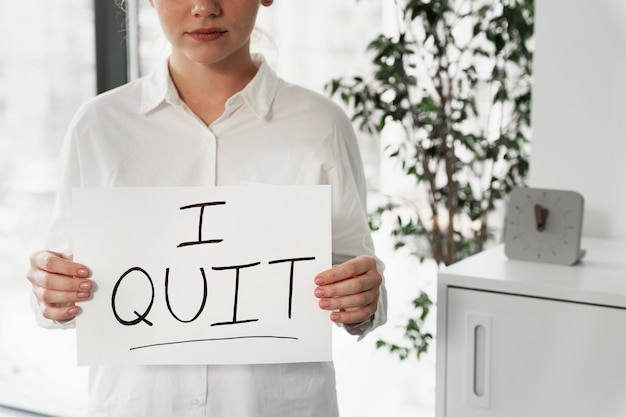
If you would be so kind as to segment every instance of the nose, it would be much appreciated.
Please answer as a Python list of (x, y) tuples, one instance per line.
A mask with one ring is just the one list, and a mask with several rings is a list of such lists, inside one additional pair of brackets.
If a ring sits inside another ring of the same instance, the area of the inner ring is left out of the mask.
[(193, 0), (192, 14), (195, 16), (202, 17), (214, 17), (219, 16), (221, 12), (221, 8), (219, 2), (215, 0)]

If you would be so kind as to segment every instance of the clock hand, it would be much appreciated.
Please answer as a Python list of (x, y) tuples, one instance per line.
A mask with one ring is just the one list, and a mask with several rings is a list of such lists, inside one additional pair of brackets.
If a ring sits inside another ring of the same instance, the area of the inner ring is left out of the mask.
[(543, 207), (539, 204), (535, 204), (534, 207), (536, 226), (537, 231), (541, 231), (540, 232), (545, 230), (545, 226), (549, 212), (549, 210), (547, 209), (541, 208)]

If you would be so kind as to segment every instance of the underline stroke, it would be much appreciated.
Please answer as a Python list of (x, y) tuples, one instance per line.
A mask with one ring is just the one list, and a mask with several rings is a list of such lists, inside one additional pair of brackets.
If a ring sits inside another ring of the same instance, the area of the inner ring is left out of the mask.
[(178, 341), (165, 342), (145, 345), (133, 347), (129, 348), (130, 351), (135, 350), (155, 347), (171, 345), (202, 342), (220, 341), (242, 339), (266, 338), (269, 339), (282, 339), (299, 340), (299, 337), (281, 336), (253, 336), (241, 336), (231, 337), (213, 338), (197, 339)]

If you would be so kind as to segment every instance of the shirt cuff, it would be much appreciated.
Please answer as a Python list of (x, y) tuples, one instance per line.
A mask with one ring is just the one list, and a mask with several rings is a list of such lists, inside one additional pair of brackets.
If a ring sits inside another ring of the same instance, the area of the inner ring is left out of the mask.
[(374, 315), (366, 320), (360, 323), (343, 324), (343, 326), (349, 334), (354, 335), (358, 335), (360, 340), (366, 336), (373, 329)]
[(35, 295), (31, 295), (31, 304), (35, 317), (37, 323), (40, 327), (48, 329), (68, 329), (75, 328), (75, 319), (67, 320), (69, 321), (62, 322), (55, 320), (51, 320), (44, 317), (34, 296)]

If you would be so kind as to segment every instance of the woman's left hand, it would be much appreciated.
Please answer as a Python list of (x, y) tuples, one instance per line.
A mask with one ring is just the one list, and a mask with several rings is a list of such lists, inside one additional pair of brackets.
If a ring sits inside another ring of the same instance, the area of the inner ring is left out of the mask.
[(332, 311), (330, 318), (334, 323), (353, 324), (364, 322), (374, 315), (376, 311), (380, 294), (380, 287), (382, 283), (382, 277), (377, 268), (375, 258), (367, 256), (360, 256), (336, 266), (319, 274), (315, 277), (316, 288), (315, 295), (319, 300), (320, 309)]

